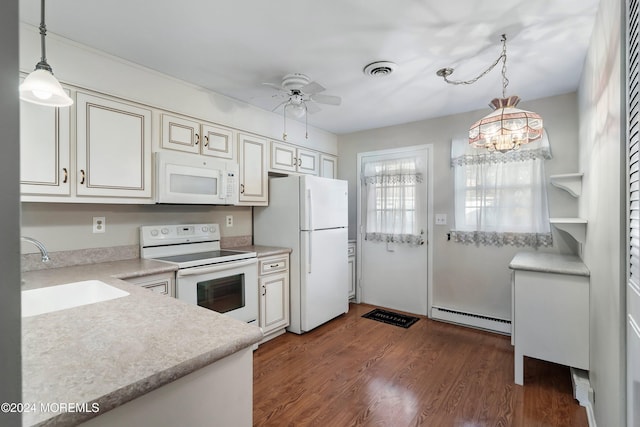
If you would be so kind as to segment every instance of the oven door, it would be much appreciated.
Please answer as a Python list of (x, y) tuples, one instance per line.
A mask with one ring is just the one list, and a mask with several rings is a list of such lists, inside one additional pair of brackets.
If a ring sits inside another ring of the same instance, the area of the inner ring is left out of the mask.
[(257, 258), (228, 262), (178, 270), (176, 277), (176, 298), (218, 312), (248, 323), (256, 322), (258, 314), (258, 295)]

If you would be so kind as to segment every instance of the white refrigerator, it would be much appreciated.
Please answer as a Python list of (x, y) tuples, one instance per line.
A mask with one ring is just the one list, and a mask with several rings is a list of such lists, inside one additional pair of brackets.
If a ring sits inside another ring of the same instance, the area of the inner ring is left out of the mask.
[(348, 259), (347, 255), (348, 225), (348, 214), (347, 181), (304, 175), (300, 176), (274, 177), (269, 178), (269, 207), (254, 207), (254, 244), (291, 248), (290, 279), (290, 322), (289, 331), (299, 334), (306, 332), (348, 311)]

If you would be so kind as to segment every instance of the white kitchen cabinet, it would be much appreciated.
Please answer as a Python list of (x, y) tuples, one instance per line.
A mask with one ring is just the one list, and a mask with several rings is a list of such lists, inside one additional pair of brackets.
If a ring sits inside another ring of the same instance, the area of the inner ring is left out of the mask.
[(238, 133), (239, 181), (239, 201), (238, 205), (252, 205), (263, 206), (268, 204), (268, 183), (267, 160), (267, 143), (266, 139), (255, 135), (244, 133)]
[(122, 279), (130, 283), (141, 286), (154, 292), (173, 297), (175, 297), (175, 273), (171, 272), (172, 273), (164, 273), (142, 276), (128, 278)]
[(356, 296), (356, 241), (348, 241), (348, 254), (349, 276), (349, 293), (348, 295), (350, 300), (355, 300)]
[(265, 336), (263, 342), (271, 339), (285, 332), (285, 328), (289, 326), (290, 313), (289, 306), (289, 254), (283, 254), (259, 258), (259, 314), (259, 325), (262, 329)]
[(514, 382), (522, 386), (524, 377), (523, 364), (524, 355), (584, 370), (589, 370), (589, 271), (577, 256), (568, 255), (524, 252), (516, 254), (509, 266), (514, 272), (512, 296), (513, 300), (512, 341), (514, 345)]
[(206, 122), (202, 122), (187, 117), (168, 114), (161, 114), (162, 127), (161, 138), (161, 148), (193, 153), (201, 154), (213, 157), (233, 160), (236, 158), (234, 146), (234, 137), (235, 131), (230, 128)]
[(332, 155), (321, 153), (320, 156), (320, 176), (328, 178), (337, 179), (337, 157)]
[(77, 130), (76, 153), (76, 196), (148, 199), (149, 203), (152, 196), (151, 149), (151, 111), (139, 105), (114, 98), (78, 92), (76, 104), (76, 126)]
[(21, 101), (20, 106), (20, 171), (21, 193), (25, 195), (40, 195), (69, 196), (71, 187), (70, 148), (71, 144), (70, 135), (70, 108), (54, 108)]
[(273, 172), (284, 173), (301, 173), (315, 175), (319, 175), (319, 155), (316, 151), (296, 147), (292, 145), (275, 141), (271, 141), (269, 170)]

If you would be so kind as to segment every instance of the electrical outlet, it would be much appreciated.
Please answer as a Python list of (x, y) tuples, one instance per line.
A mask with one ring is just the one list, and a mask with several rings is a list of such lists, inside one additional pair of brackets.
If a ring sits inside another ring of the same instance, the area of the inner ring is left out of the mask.
[(105, 233), (106, 229), (106, 218), (104, 217), (93, 217), (93, 233)]
[(233, 225), (233, 216), (231, 215), (227, 215), (226, 218), (226, 227), (232, 227)]

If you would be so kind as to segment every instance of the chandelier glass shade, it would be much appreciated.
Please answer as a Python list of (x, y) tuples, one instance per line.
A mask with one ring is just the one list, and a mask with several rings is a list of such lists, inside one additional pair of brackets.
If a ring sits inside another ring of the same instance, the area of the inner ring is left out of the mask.
[(502, 53), (493, 64), (474, 79), (466, 81), (457, 81), (447, 79), (455, 71), (451, 68), (444, 68), (437, 71), (437, 75), (443, 78), (447, 83), (457, 85), (468, 85), (474, 83), (494, 68), (498, 63), (502, 62), (502, 98), (494, 98), (490, 104), (494, 111), (472, 124), (469, 130), (469, 144), (475, 147), (485, 149), (491, 152), (497, 151), (504, 153), (512, 150), (516, 150), (522, 145), (530, 143), (541, 138), (543, 133), (543, 119), (538, 113), (522, 110), (516, 107), (520, 99), (517, 95), (506, 97), (506, 91), (509, 81), (506, 76), (506, 62), (507, 58), (506, 41), (506, 35), (502, 34), (502, 40), (503, 46)]
[(469, 132), (469, 143), (478, 148), (484, 148), (491, 152), (498, 151), (502, 153), (517, 149), (522, 145), (532, 142), (541, 138), (543, 133), (543, 119), (536, 113), (515, 108), (520, 100), (519, 96), (511, 96), (507, 98), (496, 98), (492, 100), (490, 105), (494, 111), (471, 125)]
[(45, 15), (45, 0), (41, 0), (41, 21), (40, 25), (41, 45), (41, 59), (36, 66), (34, 71), (27, 76), (19, 88), (20, 99), (29, 102), (45, 106), (60, 107), (64, 107), (72, 105), (73, 101), (64, 90), (59, 82), (53, 75), (52, 70), (46, 59), (45, 38), (46, 34)]

